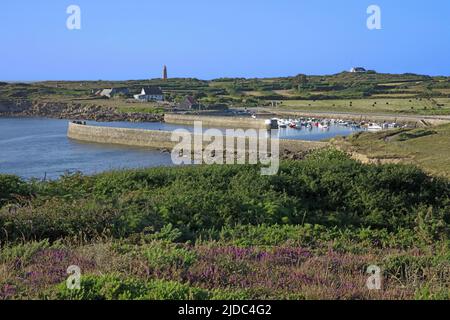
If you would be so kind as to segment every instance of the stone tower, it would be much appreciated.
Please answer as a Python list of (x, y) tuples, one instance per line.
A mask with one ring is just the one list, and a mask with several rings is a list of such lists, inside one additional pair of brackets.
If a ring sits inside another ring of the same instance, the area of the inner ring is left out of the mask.
[(163, 80), (167, 80), (168, 78), (167, 71), (167, 67), (165, 64), (163, 67), (163, 73), (162, 78)]

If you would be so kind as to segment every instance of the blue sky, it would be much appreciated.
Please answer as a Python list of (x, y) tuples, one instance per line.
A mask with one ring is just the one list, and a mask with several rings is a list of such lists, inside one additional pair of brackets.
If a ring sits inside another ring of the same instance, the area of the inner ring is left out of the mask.
[[(263, 77), (295, 75), (299, 73), (314, 74), (333, 74), (354, 66), (362, 66), (382, 72), (398, 73), (409, 72), (437, 75), (450, 75), (450, 0), (421, 1), (417, 0), (347, 0), (343, 1), (327, 0), (113, 0), (38, 0), (2, 0), (0, 11), (0, 33), (2, 45), (0, 51), (0, 79), (12, 81), (56, 80), (141, 79), (160, 77), (163, 64), (167, 64), (170, 77), (195, 77), (203, 79), (222, 77)], [(382, 30), (370, 30), (366, 27), (367, 7), (372, 4), (380, 5), (382, 16)], [(73, 3), (81, 7), (81, 30), (66, 29), (67, 7)]]

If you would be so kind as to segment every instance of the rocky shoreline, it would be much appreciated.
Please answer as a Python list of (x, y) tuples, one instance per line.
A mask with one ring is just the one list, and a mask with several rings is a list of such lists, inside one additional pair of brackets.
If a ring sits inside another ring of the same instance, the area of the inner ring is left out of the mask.
[(95, 105), (88, 105), (76, 103), (33, 102), (27, 101), (23, 101), (19, 102), (0, 102), (0, 117), (39, 117), (63, 119), (74, 120), (91, 120), (101, 122), (123, 121), (138, 122), (156, 122), (163, 121), (163, 115), (159, 115), (143, 113), (122, 113), (113, 108)]

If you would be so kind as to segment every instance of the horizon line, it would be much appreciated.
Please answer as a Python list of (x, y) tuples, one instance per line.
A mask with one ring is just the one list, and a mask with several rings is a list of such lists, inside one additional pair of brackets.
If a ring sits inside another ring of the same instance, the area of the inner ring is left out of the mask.
[[(50, 79), (28, 80), (0, 80), (0, 82), (11, 83), (9, 84), (20, 83), (28, 83), (51, 82), (99, 82), (97, 81), (106, 82), (137, 81), (144, 81), (163, 80), (163, 78), (155, 77), (157, 78), (153, 78), (133, 79), (132, 78), (126, 79)], [(298, 73), (294, 75), (277, 76), (255, 77), (231, 76), (227, 76), (211, 78), (203, 78), (205, 79), (194, 77), (179, 77), (181, 76), (173, 77), (168, 77), (167, 80), (186, 79), (194, 79), (202, 81), (212, 81), (220, 79), (267, 79), (286, 78), (290, 78), (294, 77), (298, 75), (304, 75), (313, 77), (328, 76), (333, 76), (338, 75), (344, 73), (352, 73), (349, 71), (345, 70), (340, 72), (328, 74), (308, 74)], [(394, 73), (384, 72), (376, 72), (375, 70), (375, 74), (390, 75), (414, 75), (418, 76), (439, 77), (450, 77), (450, 74), (447, 75), (443, 74), (427, 74), (411, 72)], [(361, 73), (359, 74), (370, 74), (372, 73)]]

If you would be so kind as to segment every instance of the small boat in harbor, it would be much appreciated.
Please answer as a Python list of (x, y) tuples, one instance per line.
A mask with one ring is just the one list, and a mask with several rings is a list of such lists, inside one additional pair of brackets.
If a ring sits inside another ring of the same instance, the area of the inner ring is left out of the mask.
[(290, 129), (301, 130), (305, 129), (311, 131), (314, 129), (320, 129), (320, 131), (326, 131), (335, 130), (338, 128), (347, 128), (351, 131), (360, 131), (365, 130), (374, 132), (384, 130), (402, 127), (402, 125), (396, 122), (371, 122), (350, 120), (327, 118), (318, 119), (311, 117), (297, 117), (295, 118), (272, 118), (271, 120), (276, 124), (278, 124), (278, 128), (283, 129)]
[(321, 122), (323, 123), (318, 123), (318, 127), (322, 129), (327, 129), (329, 128), (329, 124), (326, 122)]
[(379, 131), (383, 129), (381, 126), (375, 123), (370, 123), (368, 126), (368, 130), (371, 131)]

